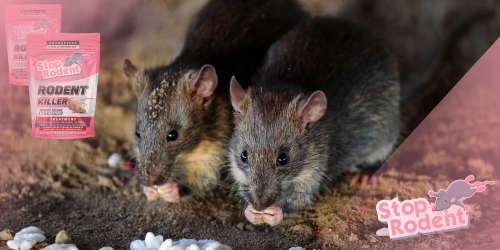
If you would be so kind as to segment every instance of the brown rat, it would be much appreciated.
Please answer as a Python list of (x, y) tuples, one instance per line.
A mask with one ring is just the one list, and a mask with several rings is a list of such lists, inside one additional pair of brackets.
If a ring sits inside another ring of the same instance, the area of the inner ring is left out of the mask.
[(201, 195), (215, 186), (224, 160), (228, 139), (232, 130), (232, 120), (231, 107), (228, 94), (230, 78), (233, 74), (242, 79), (247, 84), (263, 59), (269, 46), (297, 24), (305, 14), (294, 0), (252, 0), (248, 1), (212, 0), (196, 15), (190, 25), (180, 54), (170, 65), (151, 68), (137, 69), (128, 59), (123, 62), (123, 74), (138, 97), (136, 138), (138, 170), (146, 186), (144, 191), (149, 200), (160, 199), (176, 202), (184, 195), (190, 193)]
[(231, 98), (235, 113), (235, 129), (229, 144), (228, 156), (232, 175), (236, 182), (238, 193), (248, 205), (245, 211), (246, 218), (254, 224), (266, 223), (274, 226), (283, 220), (283, 212), (299, 209), (312, 203), (315, 196), (328, 185), (332, 184), (342, 174), (351, 169), (384, 161), (392, 151), (399, 133), (400, 114), (399, 109), (400, 90), (397, 64), (380, 40), (364, 27), (346, 20), (323, 18), (314, 18), (299, 25), (270, 47), (262, 68), (246, 92), (233, 77), (231, 84)]

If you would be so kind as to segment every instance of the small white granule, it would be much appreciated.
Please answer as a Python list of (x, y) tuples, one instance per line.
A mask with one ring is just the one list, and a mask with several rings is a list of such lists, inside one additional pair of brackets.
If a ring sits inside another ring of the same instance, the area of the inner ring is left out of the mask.
[(59, 244), (55, 243), (55, 244), (50, 245), (40, 250), (78, 250), (78, 248), (73, 244)]
[(120, 153), (114, 153), (110, 155), (108, 159), (108, 166), (114, 168), (122, 167), (121, 166), (122, 162), (123, 164), (123, 159)]
[(198, 241), (194, 239), (182, 239), (178, 241), (173, 242), (171, 239), (163, 240), (163, 236), (160, 235), (156, 236), (152, 233), (148, 232), (146, 236), (144, 241), (140, 240), (136, 240), (131, 243), (130, 248), (132, 250), (233, 250), (228, 246), (224, 245), (219, 242), (212, 240), (202, 240)]
[(378, 230), (377, 229), (376, 235), (379, 236), (390, 236), (389, 231), (389, 229), (387, 228), (382, 228)]

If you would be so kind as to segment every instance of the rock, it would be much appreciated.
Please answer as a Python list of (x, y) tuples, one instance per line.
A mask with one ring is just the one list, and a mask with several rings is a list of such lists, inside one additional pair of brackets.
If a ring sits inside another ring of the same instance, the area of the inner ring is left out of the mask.
[(116, 185), (116, 186), (121, 187), (125, 186), (124, 185), (124, 184), (118, 177), (114, 176), (113, 179), (113, 180)]
[(223, 217), (229, 217), (231, 216), (231, 212), (229, 211), (224, 210), (220, 210), (219, 213), (220, 216)]
[(6, 229), (0, 232), (0, 240), (4, 241), (13, 240), (15, 231), (8, 229)]
[(112, 188), (114, 188), (115, 187), (113, 181), (110, 179), (104, 176), (100, 175), (98, 175), (98, 185), (105, 187)]
[(98, 250), (113, 250), (113, 248), (108, 246), (104, 247), (103, 247)]
[(67, 232), (65, 230), (61, 230), (63, 231), (58, 232), (55, 239), (55, 243), (59, 244), (70, 243), (71, 241), (71, 239)]
[(254, 226), (250, 224), (249, 224), (245, 226), (245, 229), (252, 232), (255, 230)]
[(391, 235), (389, 233), (389, 229), (387, 228), (382, 228), (380, 229), (376, 232), (377, 237), (378, 236), (387, 236)]
[(358, 239), (357, 235), (353, 234), (351, 234), (348, 239), (348, 240), (352, 242), (353, 241), (357, 241)]
[(237, 224), (237, 228), (242, 231), (244, 230), (244, 223), (242, 222)]
[(301, 235), (307, 238), (313, 237), (314, 233), (313, 228), (312, 230), (311, 226), (304, 224), (298, 224), (300, 225), (296, 225), (289, 229), (291, 233), (297, 235)]

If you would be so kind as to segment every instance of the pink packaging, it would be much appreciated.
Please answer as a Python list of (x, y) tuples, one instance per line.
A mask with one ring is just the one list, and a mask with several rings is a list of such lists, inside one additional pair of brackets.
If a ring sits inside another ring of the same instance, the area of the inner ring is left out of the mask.
[(26, 59), (26, 38), (27, 34), (35, 34), (60, 33), (61, 29), (61, 4), (52, 5), (36, 4), (28, 5), (5, 5), (5, 18), (6, 40), (8, 54), (9, 72), (9, 84), (28, 85)]
[(27, 58), (29, 88), (32, 117), (32, 137), (58, 139), (72, 139), (90, 137), (94, 137), (94, 123), (100, 52), (100, 34), (80, 34), (60, 33), (58, 34), (28, 34), (27, 39), (27, 48), (26, 52)]

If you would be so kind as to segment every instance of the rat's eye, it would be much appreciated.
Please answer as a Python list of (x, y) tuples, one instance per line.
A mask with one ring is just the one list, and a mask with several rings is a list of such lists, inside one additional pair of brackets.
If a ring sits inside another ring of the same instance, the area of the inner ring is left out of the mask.
[(178, 132), (176, 130), (172, 130), (172, 132), (171, 130), (167, 136), (167, 142), (172, 142), (177, 140), (178, 136)]
[(136, 137), (139, 138), (140, 138), (140, 132), (139, 128), (136, 128), (135, 133)]
[(288, 160), (287, 155), (284, 153), (282, 153), (278, 155), (277, 162), (276, 161), (277, 166), (285, 166), (287, 164)]
[(247, 164), (248, 162), (247, 152), (246, 150), (242, 152), (241, 155), (241, 159), (243, 163)]

